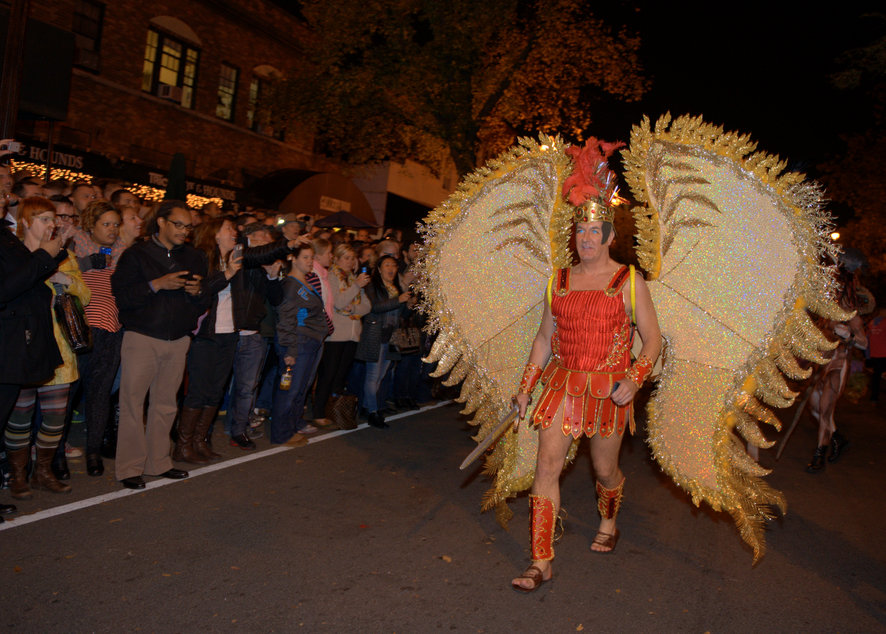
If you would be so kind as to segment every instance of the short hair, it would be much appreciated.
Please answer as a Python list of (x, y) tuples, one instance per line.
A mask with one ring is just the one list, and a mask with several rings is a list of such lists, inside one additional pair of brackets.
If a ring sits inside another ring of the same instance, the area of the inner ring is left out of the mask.
[(76, 192), (76, 190), (82, 187), (86, 187), (91, 189), (95, 186), (88, 182), (84, 181), (78, 181), (73, 183), (71, 187), (71, 196)]
[(312, 245), (314, 249), (315, 254), (324, 253), (331, 248), (331, 243), (328, 239), (322, 238), (316, 238), (312, 240)]
[(54, 194), (47, 199), (54, 203), (65, 204), (73, 206), (73, 201), (69, 197), (62, 194)]
[(151, 235), (159, 232), (159, 226), (157, 222), (159, 218), (167, 219), (171, 214), (174, 209), (179, 208), (189, 212), (188, 204), (180, 200), (168, 199), (158, 204), (152, 211), (147, 220), (145, 231), (146, 235)]
[(16, 230), (16, 235), (20, 238), (24, 238), (25, 222), (29, 225), (32, 224), (34, 216), (38, 215), (45, 212), (51, 212), (55, 215), (55, 207), (49, 199), (39, 196), (24, 198), (19, 211)]
[(139, 197), (128, 190), (124, 188), (121, 188), (116, 190), (111, 194), (110, 201), (114, 206), (118, 206), (120, 202), (122, 195), (127, 193), (133, 195), (139, 203), (141, 202)]
[(103, 200), (96, 200), (88, 203), (81, 214), (80, 225), (84, 231), (91, 232), (99, 218), (104, 214), (108, 212), (113, 212), (121, 215), (118, 210), (111, 202)]
[(32, 177), (26, 177), (21, 180), (15, 183), (11, 191), (11, 192), (17, 196), (22, 196), (24, 193), (26, 185), (34, 185), (42, 187), (42, 182)]

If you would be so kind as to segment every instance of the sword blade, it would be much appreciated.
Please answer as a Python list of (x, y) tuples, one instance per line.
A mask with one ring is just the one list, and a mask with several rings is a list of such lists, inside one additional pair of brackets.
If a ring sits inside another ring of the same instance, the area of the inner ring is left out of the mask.
[(519, 413), (519, 409), (515, 402), (508, 411), (502, 418), (499, 423), (478, 445), (466, 458), (461, 464), (459, 468), (463, 470), (477, 459), (492, 443), (496, 441), (507, 428), (509, 428)]

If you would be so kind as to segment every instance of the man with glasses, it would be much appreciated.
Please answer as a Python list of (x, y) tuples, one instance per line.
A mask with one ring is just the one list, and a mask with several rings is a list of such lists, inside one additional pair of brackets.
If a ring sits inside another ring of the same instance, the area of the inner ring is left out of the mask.
[[(169, 433), (177, 411), (176, 394), (182, 380), (191, 333), (197, 326), (198, 317), (209, 307), (210, 297), (201, 291), (201, 281), (207, 272), (207, 262), (202, 253), (186, 242), (193, 228), (187, 205), (181, 201), (167, 200), (162, 203), (146, 229), (147, 239), (136, 243), (123, 252), (111, 280), (121, 322), (125, 328), (121, 351), (120, 413), (115, 472), (116, 478), (128, 489), (144, 489), (144, 475), (176, 479), (187, 478), (188, 472), (173, 467), (170, 451)], [(146, 426), (143, 416), (143, 406), (149, 391), (150, 395)]]

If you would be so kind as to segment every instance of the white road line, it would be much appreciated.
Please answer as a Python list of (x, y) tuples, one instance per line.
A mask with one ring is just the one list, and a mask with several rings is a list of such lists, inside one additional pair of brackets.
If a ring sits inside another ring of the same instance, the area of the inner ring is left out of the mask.
[[(32, 514), (4, 517), (6, 521), (0, 525), (0, 531), (8, 530), (17, 527), (133, 495), (142, 494), (150, 490), (186, 481), (196, 477), (294, 449), (296, 447), (279, 446), (269, 449), (251, 453), (215, 464), (189, 470), (189, 478), (182, 480), (161, 479), (147, 482), (144, 490), (123, 489), (44, 510)], [(314, 444), (368, 428), (368, 424), (364, 423), (351, 430), (339, 430), (310, 438), (307, 444)], [(403, 412), (390, 416), (385, 420), (394, 420), (411, 416), (452, 403), (452, 401), (443, 401), (408, 412)]]

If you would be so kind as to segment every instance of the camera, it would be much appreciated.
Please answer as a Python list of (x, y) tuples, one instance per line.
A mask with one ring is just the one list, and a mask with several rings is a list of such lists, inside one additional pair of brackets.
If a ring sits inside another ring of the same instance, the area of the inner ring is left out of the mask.
[(0, 151), (7, 151), (15, 153), (21, 152), (22, 148), (22, 143), (15, 141), (11, 141), (7, 144), (0, 144)]

